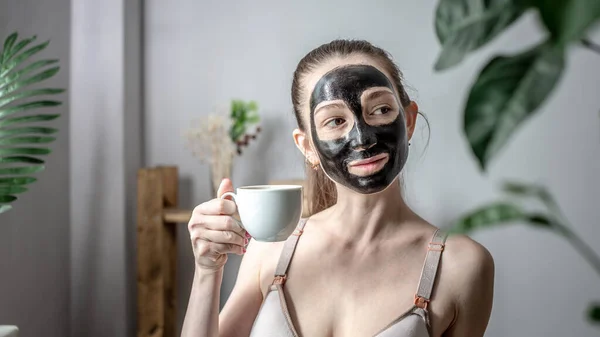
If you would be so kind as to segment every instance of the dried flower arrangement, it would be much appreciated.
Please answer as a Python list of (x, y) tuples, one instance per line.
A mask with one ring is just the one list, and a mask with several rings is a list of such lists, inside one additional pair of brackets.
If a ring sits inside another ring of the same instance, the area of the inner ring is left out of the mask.
[(195, 122), (193, 126), (186, 131), (185, 137), (187, 141), (187, 146), (198, 159), (203, 163), (209, 164), (212, 193), (214, 197), (222, 179), (231, 176), (234, 155), (241, 155), (243, 148), (248, 146), (251, 140), (255, 139), (261, 130), (259, 124), (258, 106), (255, 101), (232, 100), (228, 119), (224, 114), (211, 114)]

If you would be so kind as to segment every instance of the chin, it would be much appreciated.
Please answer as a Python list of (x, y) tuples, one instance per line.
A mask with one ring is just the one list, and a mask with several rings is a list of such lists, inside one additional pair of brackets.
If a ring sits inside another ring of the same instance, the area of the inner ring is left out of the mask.
[(359, 178), (360, 186), (345, 186), (357, 193), (365, 195), (376, 195), (384, 192), (396, 183), (398, 183), (398, 176), (389, 183), (386, 183), (380, 180), (379, 181), (372, 179), (376, 177), (371, 176), (369, 177), (363, 177), (360, 180)]

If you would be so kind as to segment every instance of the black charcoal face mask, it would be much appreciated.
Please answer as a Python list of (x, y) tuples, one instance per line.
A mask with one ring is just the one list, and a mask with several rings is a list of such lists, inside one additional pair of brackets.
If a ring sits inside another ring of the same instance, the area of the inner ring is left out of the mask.
[[(385, 75), (375, 67), (367, 65), (349, 65), (333, 69), (327, 73), (317, 82), (310, 99), (310, 111), (311, 135), (325, 173), (336, 182), (362, 194), (370, 194), (382, 191), (392, 184), (405, 165), (408, 155), (408, 147), (407, 132), (404, 113), (402, 107), (395, 120), (388, 124), (382, 125), (369, 125), (365, 120), (361, 100), (361, 96), (365, 90), (375, 87), (386, 87), (394, 91), (393, 86)], [(314, 115), (316, 106), (322, 102), (342, 99), (351, 111), (354, 119), (352, 129), (339, 139), (323, 140), (318, 137)], [(388, 162), (378, 171), (368, 176), (357, 176), (349, 172), (348, 164), (353, 161), (366, 159), (380, 154), (386, 152), (389, 156)]]

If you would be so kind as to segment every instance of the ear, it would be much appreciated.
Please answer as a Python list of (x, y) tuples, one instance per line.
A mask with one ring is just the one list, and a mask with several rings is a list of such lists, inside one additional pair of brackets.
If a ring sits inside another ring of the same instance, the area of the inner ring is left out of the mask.
[(406, 117), (405, 115), (406, 121), (407, 133), (409, 141), (412, 138), (416, 124), (416, 122), (419, 110), (418, 106), (415, 101), (411, 101), (410, 103), (405, 109)]
[(300, 151), (311, 164), (318, 162), (318, 157), (314, 151), (311, 145), (307, 134), (303, 131), (297, 128), (293, 132), (293, 136), (295, 144)]

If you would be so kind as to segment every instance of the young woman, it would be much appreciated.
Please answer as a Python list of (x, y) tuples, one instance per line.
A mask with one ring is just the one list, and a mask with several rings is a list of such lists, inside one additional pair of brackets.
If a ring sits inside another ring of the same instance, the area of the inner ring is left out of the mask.
[[(414, 213), (406, 204), (401, 195), (400, 174), (406, 162), (418, 112), (417, 104), (410, 100), (402, 84), (399, 70), (385, 51), (365, 41), (337, 40), (314, 49), (301, 60), (295, 72), (292, 87), (292, 99), (299, 128), (293, 131), (294, 143), (307, 159), (309, 194), (312, 204), (311, 216), (301, 221), (296, 232), (284, 243), (250, 242), (246, 252), (247, 234), (231, 216), (237, 211), (232, 200), (213, 199), (196, 207), (188, 225), (196, 259), (196, 269), (182, 336), (264, 337), (295, 336), (320, 337), (332, 336), (423, 337), (480, 337), (484, 335), (492, 307), (494, 271), (493, 259), (485, 248), (465, 236), (449, 237)], [(244, 254), (236, 284), (225, 306), (219, 316), (219, 294), (227, 253)], [(219, 195), (233, 190), (231, 182), (225, 179), (219, 188)]]

